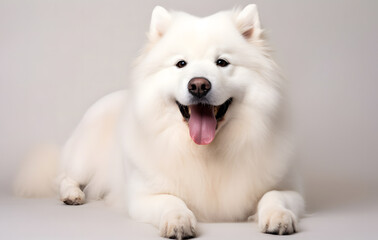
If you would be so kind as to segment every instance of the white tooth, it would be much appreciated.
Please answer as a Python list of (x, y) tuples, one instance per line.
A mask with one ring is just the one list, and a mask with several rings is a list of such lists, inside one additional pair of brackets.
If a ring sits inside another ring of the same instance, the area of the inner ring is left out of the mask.
[(216, 115), (218, 111), (219, 108), (218, 107), (214, 107), (214, 115)]

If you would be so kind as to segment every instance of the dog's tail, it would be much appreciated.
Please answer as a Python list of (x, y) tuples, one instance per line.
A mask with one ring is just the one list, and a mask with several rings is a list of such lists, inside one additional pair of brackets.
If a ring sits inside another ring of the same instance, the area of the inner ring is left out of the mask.
[(60, 155), (60, 150), (57, 146), (49, 145), (41, 145), (30, 152), (27, 156), (25, 160), (21, 165), (20, 169), (15, 179), (13, 189), (14, 194), (18, 196), (25, 197), (49, 197), (54, 195), (57, 190), (56, 179), (58, 172), (58, 162)]

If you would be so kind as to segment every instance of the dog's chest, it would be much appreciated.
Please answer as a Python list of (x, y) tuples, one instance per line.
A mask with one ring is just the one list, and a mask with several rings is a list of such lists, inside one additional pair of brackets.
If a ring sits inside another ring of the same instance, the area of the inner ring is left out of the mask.
[(233, 159), (229, 159), (219, 156), (214, 156), (204, 155), (204, 157), (196, 157), (186, 158), (181, 161), (181, 166), (178, 165), (174, 167), (175, 171), (166, 172), (165, 175), (167, 182), (167, 191), (181, 198), (195, 214), (199, 220), (208, 221), (225, 221), (246, 220), (247, 217), (253, 214), (257, 201), (266, 189), (270, 188), (269, 176), (265, 176), (261, 173), (266, 172), (262, 169), (256, 169), (247, 153), (238, 153), (238, 158)]

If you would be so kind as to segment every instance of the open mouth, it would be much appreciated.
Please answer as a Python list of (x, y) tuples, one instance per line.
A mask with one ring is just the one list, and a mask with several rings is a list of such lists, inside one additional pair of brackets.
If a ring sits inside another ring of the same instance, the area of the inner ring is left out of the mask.
[(218, 124), (218, 122), (222, 120), (227, 112), (228, 108), (232, 101), (232, 98), (230, 98), (220, 106), (215, 106), (203, 103), (192, 105), (187, 106), (182, 104), (177, 101), (176, 102), (182, 115), (184, 119), (188, 122), (190, 135), (194, 142), (201, 145), (205, 145), (209, 144), (213, 141)]

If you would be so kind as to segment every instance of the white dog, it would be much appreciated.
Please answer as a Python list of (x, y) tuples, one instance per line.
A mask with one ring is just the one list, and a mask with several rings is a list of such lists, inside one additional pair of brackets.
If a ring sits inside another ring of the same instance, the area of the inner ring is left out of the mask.
[[(253, 215), (261, 231), (266, 233), (289, 234), (297, 232), (297, 223), (304, 207), (304, 200), (294, 189), (288, 171), (290, 167), (290, 147), (286, 142), (279, 114), (281, 107), (281, 86), (283, 81), (266, 45), (255, 5), (248, 5), (245, 9), (222, 12), (204, 18), (200, 18), (179, 12), (170, 12), (159, 6), (153, 10), (149, 34), (149, 42), (137, 62), (130, 86), (127, 90), (113, 93), (101, 99), (89, 109), (63, 150), (59, 167), (60, 185), (59, 189), (61, 200), (67, 204), (82, 204), (88, 199), (104, 198), (121, 201), (132, 218), (155, 225), (159, 228), (161, 236), (179, 239), (196, 235), (196, 221), (244, 221)], [(18, 191), (31, 193), (43, 190), (43, 184), (36, 184), (35, 176), (43, 174), (24, 170), (18, 182)]]

